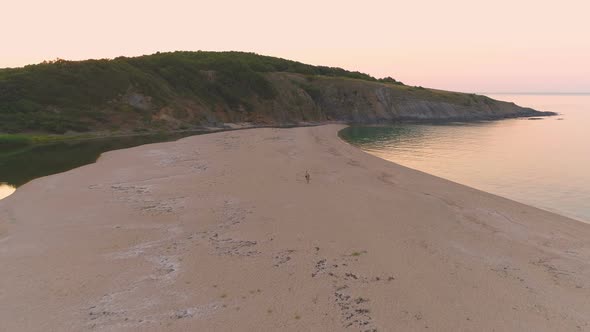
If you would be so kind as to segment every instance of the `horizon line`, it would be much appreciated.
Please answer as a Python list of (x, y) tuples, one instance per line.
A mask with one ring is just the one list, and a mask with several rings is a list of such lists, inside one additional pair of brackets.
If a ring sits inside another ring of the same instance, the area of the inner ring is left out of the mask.
[(477, 92), (477, 94), (496, 94), (515, 95), (590, 95), (590, 92)]

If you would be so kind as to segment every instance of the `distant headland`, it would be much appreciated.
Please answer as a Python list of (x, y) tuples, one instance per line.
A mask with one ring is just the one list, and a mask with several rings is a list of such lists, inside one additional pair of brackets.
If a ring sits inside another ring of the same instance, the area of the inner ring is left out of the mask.
[(314, 66), (279, 58), (241, 52), (179, 52), (133, 57), (120, 57), (113, 59), (74, 61), (58, 60), (17, 68), (0, 69), (0, 133), (51, 133), (111, 131), (122, 132), (141, 132), (159, 130), (181, 130), (208, 127), (219, 127), (229, 123), (249, 123), (255, 126), (282, 125), (296, 125), (302, 123), (336, 121), (351, 123), (384, 123), (396, 121), (462, 121), (496, 119), (511, 117), (553, 115), (549, 112), (540, 112), (480, 95), (445, 91), (405, 85), (390, 77), (378, 79), (366, 74), (332, 67)]

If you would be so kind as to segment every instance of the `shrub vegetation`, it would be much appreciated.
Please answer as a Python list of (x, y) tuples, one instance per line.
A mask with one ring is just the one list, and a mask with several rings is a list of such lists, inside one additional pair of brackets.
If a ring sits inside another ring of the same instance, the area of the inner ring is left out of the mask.
[[(309, 77), (320, 76), (339, 77), (372, 81), (379, 81), (372, 76), (339, 68), (309, 65), (279, 58), (240, 52), (209, 52), (200, 51), (161, 53), (137, 57), (79, 61), (56, 60), (18, 68), (0, 69), (0, 132), (13, 133), (30, 131), (61, 133), (69, 131), (82, 132), (91, 129), (95, 123), (108, 123), (110, 115), (105, 113), (105, 109), (115, 112), (123, 112), (115, 103), (131, 89), (151, 97), (154, 106), (166, 106), (179, 98), (195, 98), (213, 104), (222, 102), (230, 106), (248, 105), (247, 99), (253, 95), (263, 99), (273, 99), (277, 93), (271, 83), (265, 78), (264, 73), (273, 72), (287, 72), (303, 74)], [(379, 80), (385, 83), (402, 84), (391, 78)], [(318, 91), (311, 91), (312, 97)]]

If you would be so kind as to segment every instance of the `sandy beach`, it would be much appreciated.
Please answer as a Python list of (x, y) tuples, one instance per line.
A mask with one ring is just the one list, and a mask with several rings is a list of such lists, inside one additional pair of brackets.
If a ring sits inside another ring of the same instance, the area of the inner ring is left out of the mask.
[[(29, 182), (0, 203), (0, 331), (480, 331), (590, 331), (590, 225), (428, 175), (376, 158), (338, 139), (342, 124), (288, 129), (253, 129), (216, 133), (104, 153), (96, 163)], [(310, 173), (309, 184), (303, 175)]]

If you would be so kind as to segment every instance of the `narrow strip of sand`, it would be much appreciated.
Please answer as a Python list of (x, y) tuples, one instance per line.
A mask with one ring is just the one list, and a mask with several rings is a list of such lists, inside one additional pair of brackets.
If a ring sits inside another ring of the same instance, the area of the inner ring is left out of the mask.
[[(415, 331), (565, 331), (590, 330), (590, 225), (585, 224), (403, 167), (368, 155), (336, 137), (341, 125), (289, 129), (255, 129), (211, 134), (105, 153), (98, 162), (64, 173), (34, 180), (0, 203), (0, 331), (80, 331), (84, 330), (175, 331)], [(303, 177), (308, 170), (310, 183)]]

